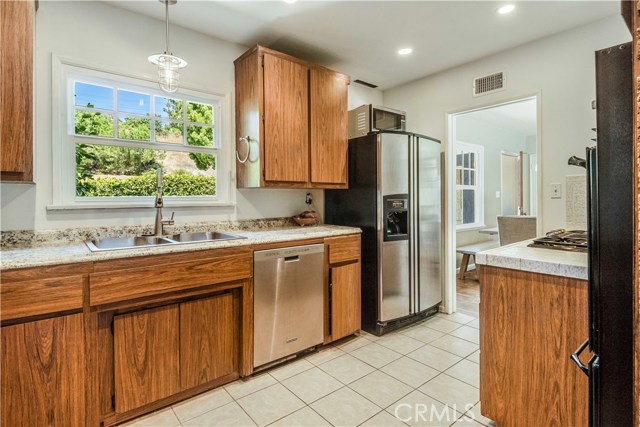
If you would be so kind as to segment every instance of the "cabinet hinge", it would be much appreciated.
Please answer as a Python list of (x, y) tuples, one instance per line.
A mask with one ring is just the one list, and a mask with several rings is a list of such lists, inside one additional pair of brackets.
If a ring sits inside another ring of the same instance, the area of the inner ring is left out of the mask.
[(333, 285), (332, 278), (332, 273), (333, 269), (330, 268), (329, 271), (329, 275), (328, 279), (329, 285), (329, 289), (331, 289)]

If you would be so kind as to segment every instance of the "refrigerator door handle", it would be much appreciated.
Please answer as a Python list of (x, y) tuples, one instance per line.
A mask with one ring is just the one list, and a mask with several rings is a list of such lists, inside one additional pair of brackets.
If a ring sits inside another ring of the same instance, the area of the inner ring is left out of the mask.
[(589, 339), (588, 338), (571, 354), (570, 358), (587, 377), (589, 376), (589, 368), (583, 364), (579, 358), (579, 357), (584, 350), (588, 347), (589, 343)]
[(417, 196), (417, 178), (418, 174), (417, 153), (417, 140), (415, 136), (411, 136), (410, 139), (411, 152), (410, 159), (412, 171), (411, 181), (410, 182), (412, 195), (411, 196), (411, 205), (412, 223), (411, 223), (413, 243), (412, 244), (412, 260), (413, 286), (412, 293), (414, 300), (414, 304), (413, 308), (415, 314), (420, 311), (419, 300), (419, 277), (418, 270), (419, 266), (418, 251), (417, 252), (419, 233), (418, 227), (417, 212), (418, 203)]

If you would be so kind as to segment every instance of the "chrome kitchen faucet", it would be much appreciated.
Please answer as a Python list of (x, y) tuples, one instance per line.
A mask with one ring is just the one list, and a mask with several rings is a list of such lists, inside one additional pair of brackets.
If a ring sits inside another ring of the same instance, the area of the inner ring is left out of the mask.
[(170, 219), (163, 219), (162, 213), (163, 203), (163, 197), (162, 172), (162, 168), (157, 168), (157, 191), (155, 200), (156, 216), (155, 218), (154, 233), (155, 236), (160, 236), (164, 235), (164, 225), (173, 225), (175, 212), (172, 212), (172, 215)]

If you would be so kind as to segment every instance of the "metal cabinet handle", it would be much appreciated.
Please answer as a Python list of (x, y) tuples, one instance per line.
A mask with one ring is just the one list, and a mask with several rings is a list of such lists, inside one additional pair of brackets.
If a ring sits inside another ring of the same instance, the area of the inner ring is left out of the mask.
[(243, 142), (246, 144), (247, 148), (247, 153), (243, 160), (240, 158), (238, 150), (236, 150), (236, 157), (238, 161), (242, 164), (246, 163), (249, 157), (250, 153), (250, 143), (251, 139), (252, 138), (250, 136), (242, 137), (239, 138), (239, 142)]
[(585, 375), (589, 376), (589, 371), (588, 367), (583, 364), (580, 360), (579, 357), (581, 353), (585, 350), (589, 343), (589, 339), (587, 338), (575, 351), (575, 352), (571, 354), (571, 359)]

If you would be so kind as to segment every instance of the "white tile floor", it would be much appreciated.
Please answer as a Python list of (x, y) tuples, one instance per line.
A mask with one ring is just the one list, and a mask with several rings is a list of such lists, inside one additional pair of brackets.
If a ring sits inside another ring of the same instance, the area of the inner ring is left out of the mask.
[(445, 315), (438, 314), (432, 318), (399, 331), (379, 337), (364, 333), (340, 341), (311, 354), (252, 377), (203, 394), (169, 408), (136, 420), (126, 425), (163, 427), (186, 426), (210, 427), (218, 426), (493, 426), (492, 422), (480, 415), (479, 400), (479, 326), (476, 318), (462, 314)]

